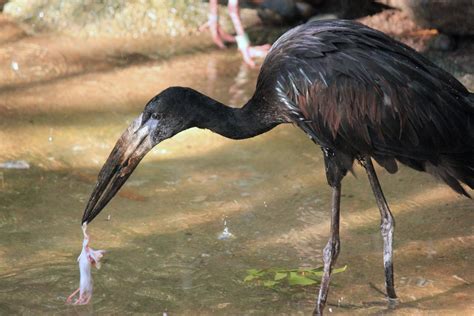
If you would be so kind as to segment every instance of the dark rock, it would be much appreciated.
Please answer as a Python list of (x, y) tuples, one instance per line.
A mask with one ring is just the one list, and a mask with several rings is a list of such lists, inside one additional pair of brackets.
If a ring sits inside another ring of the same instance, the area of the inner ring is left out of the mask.
[(414, 21), (423, 27), (437, 29), (443, 33), (461, 35), (474, 35), (474, 6), (472, 0), (378, 0), (378, 2), (407, 11)]
[(292, 0), (268, 0), (263, 2), (258, 10), (258, 14), (264, 23), (268, 24), (279, 25), (292, 24), (298, 22), (301, 18), (298, 9), (296, 5), (296, 1)]
[(436, 50), (445, 51), (453, 51), (456, 47), (456, 43), (455, 39), (451, 36), (444, 34), (439, 34), (431, 40), (430, 47), (431, 48)]
[(339, 18), (350, 19), (354, 19), (368, 14), (369, 13), (376, 13), (372, 11), (373, 5), (372, 0), (325, 0), (316, 8), (318, 14), (334, 14)]
[(7, 0), (0, 0), (0, 12), (4, 10), (3, 9), (4, 5), (9, 1)]
[(267, 24), (280, 25), (284, 25), (293, 24), (306, 21), (315, 15), (324, 16), (330, 14), (340, 18), (347, 18), (351, 19), (366, 15), (375, 13), (372, 0), (264, 0), (262, 4), (259, 6), (258, 13), (263, 22)]

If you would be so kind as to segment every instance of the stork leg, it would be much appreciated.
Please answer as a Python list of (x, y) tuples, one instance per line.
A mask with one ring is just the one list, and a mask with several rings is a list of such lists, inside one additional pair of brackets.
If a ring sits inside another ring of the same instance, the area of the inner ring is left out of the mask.
[(340, 249), (339, 229), (340, 207), (341, 184), (340, 182), (333, 188), (332, 197), (332, 207), (330, 237), (328, 242), (323, 251), (324, 270), (318, 297), (316, 308), (313, 314), (316, 315), (322, 315), (326, 302), (329, 290), (330, 278), (333, 267), (337, 259)]
[(395, 300), (397, 298), (394, 286), (393, 257), (393, 237), (395, 221), (387, 203), (382, 190), (376, 173), (370, 157), (366, 156), (361, 159), (361, 163), (366, 170), (381, 216), (381, 232), (383, 239), (383, 249), (384, 257), (383, 255), (385, 275), (385, 282), (388, 298)]
[(324, 270), (318, 297), (316, 307), (313, 313), (315, 315), (322, 315), (326, 302), (329, 290), (330, 278), (333, 267), (335, 265), (340, 249), (339, 227), (340, 213), (341, 181), (345, 174), (345, 171), (341, 171), (333, 159), (334, 155), (326, 150), (324, 150), (328, 182), (332, 189), (332, 201), (331, 218), (330, 237), (328, 242), (323, 251)]

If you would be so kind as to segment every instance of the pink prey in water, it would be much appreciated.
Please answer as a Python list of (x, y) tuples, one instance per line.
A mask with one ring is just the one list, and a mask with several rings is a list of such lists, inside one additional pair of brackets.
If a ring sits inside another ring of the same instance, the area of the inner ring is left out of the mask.
[[(77, 260), (79, 264), (80, 274), (80, 284), (79, 288), (72, 293), (67, 299), (66, 301), (68, 304), (79, 305), (84, 305), (89, 303), (91, 299), (93, 291), (93, 282), (91, 272), (91, 266), (94, 266), (98, 269), (100, 269), (100, 260), (105, 252), (104, 250), (95, 250), (89, 247), (89, 237), (86, 231), (87, 229), (87, 223), (84, 223), (82, 227), (84, 237), (82, 250)], [(78, 292), (79, 294), (78, 298), (73, 302), (72, 301)]]

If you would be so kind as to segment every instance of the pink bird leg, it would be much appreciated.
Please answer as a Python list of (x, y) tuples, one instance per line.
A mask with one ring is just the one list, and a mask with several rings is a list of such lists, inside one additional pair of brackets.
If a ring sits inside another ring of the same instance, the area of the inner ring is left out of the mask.
[(235, 29), (237, 34), (235, 38), (239, 49), (243, 57), (245, 63), (252, 68), (256, 66), (253, 58), (257, 57), (258, 58), (265, 57), (267, 54), (271, 46), (267, 44), (259, 46), (250, 46), (250, 42), (246, 33), (245, 32), (241, 22), (239, 8), (239, 0), (229, 0), (228, 5), (228, 10)]
[[(89, 303), (91, 299), (93, 290), (93, 282), (91, 272), (91, 266), (94, 266), (98, 269), (100, 269), (100, 260), (103, 256), (105, 252), (104, 250), (95, 250), (89, 247), (89, 237), (86, 232), (87, 228), (87, 223), (84, 223), (82, 227), (83, 232), (84, 236), (83, 245), (82, 251), (77, 260), (79, 262), (80, 276), (80, 284), (79, 288), (72, 293), (67, 299), (66, 301), (68, 304), (79, 305), (84, 305)], [(78, 298), (73, 302), (72, 301), (78, 292), (79, 294)]]
[(226, 47), (224, 42), (235, 42), (235, 38), (231, 35), (226, 32), (219, 24), (218, 5), (217, 0), (209, 0), (210, 8), (210, 12), (208, 17), (208, 21), (199, 28), (201, 32), (208, 28), (210, 29), (212, 38), (215, 44), (221, 49)]
[(247, 35), (244, 30), (241, 20), (239, 10), (239, 0), (228, 0), (228, 10), (237, 35), (235, 37), (225, 32), (219, 24), (218, 7), (218, 0), (209, 0), (210, 8), (210, 12), (208, 21), (198, 29), (201, 31), (209, 27), (214, 43), (220, 48), (225, 48), (225, 42), (236, 42), (241, 53), (245, 63), (253, 69), (256, 65), (253, 58), (264, 58), (267, 54), (271, 46), (269, 44), (258, 46), (250, 46), (250, 42)]

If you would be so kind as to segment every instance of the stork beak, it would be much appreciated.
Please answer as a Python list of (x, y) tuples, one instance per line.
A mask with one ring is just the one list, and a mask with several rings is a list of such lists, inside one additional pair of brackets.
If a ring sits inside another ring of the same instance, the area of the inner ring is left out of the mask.
[(82, 219), (82, 223), (90, 223), (100, 212), (115, 195), (132, 173), (142, 159), (155, 145), (151, 139), (152, 131), (156, 129), (158, 121), (151, 119), (143, 122), (143, 113), (135, 119), (121, 136), (109, 156), (106, 162), (99, 173), (97, 182), (85, 209)]

